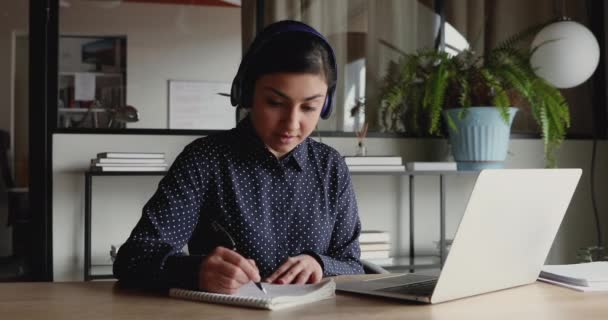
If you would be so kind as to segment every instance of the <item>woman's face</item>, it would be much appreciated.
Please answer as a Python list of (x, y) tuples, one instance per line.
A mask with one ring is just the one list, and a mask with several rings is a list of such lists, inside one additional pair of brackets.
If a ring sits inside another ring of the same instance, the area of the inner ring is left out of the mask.
[(253, 104), (251, 110), (251, 117), (254, 128), (267, 148), (279, 159), (288, 153), (311, 134), (318, 122), (328, 88), (325, 78), (321, 75), (305, 73), (274, 73), (261, 76), (256, 82), (254, 89)]

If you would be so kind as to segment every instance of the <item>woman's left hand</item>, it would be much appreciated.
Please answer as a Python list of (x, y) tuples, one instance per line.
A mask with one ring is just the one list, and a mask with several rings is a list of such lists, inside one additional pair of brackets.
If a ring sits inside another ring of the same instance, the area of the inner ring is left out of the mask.
[(294, 257), (290, 257), (270, 276), (265, 280), (270, 283), (281, 284), (295, 284), (318, 283), (322, 278), (323, 272), (321, 267), (317, 260), (311, 256), (306, 254), (302, 254)]

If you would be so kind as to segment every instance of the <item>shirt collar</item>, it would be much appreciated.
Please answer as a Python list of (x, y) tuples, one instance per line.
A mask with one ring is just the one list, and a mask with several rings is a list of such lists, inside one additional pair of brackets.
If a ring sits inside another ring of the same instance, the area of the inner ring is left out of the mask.
[(303, 142), (299, 144), (289, 153), (281, 159), (277, 159), (267, 148), (255, 130), (251, 121), (250, 116), (247, 116), (237, 124), (236, 131), (244, 143), (242, 144), (243, 150), (247, 150), (254, 153), (262, 158), (269, 158), (273, 161), (277, 161), (285, 165), (292, 163), (301, 171), (308, 160), (308, 150), (309, 138), (306, 138)]
[(288, 156), (292, 158), (295, 163), (296, 163), (300, 170), (302, 170), (305, 165), (306, 161), (308, 161), (308, 146), (309, 142), (308, 139), (310, 138), (307, 138), (299, 144), (292, 150)]

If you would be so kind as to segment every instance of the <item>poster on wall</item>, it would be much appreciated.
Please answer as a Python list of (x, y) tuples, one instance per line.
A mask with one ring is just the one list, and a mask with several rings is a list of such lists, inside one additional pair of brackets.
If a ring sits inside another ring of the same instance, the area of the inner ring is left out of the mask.
[(222, 82), (199, 81), (177, 80), (169, 80), (169, 109), (168, 121), (170, 129), (216, 130), (232, 129), (235, 125), (235, 109), (231, 106), (229, 97), (224, 95), (229, 94), (231, 84)]

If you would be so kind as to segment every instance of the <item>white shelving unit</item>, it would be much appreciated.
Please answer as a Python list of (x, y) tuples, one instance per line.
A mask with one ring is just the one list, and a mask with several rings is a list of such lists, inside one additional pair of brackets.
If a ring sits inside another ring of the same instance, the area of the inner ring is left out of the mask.
[[(407, 214), (410, 220), (409, 227), (410, 246), (409, 255), (393, 257), (395, 262), (391, 265), (382, 265), (386, 269), (393, 272), (406, 272), (427, 271), (431, 269), (441, 269), (447, 255), (445, 232), (445, 196), (446, 192), (445, 181), (445, 176), (468, 175), (478, 175), (478, 171), (421, 171), (417, 172), (405, 171), (392, 172), (358, 171), (350, 174), (355, 175), (395, 176), (408, 179), (409, 187), (409, 210)], [(416, 176), (437, 176), (440, 180), (440, 190), (439, 194), (440, 208), (440, 229), (439, 250), (438, 254), (415, 255), (414, 222), (415, 217), (414, 206), (414, 196), (415, 180)], [(91, 261), (91, 232), (92, 208), (91, 204), (93, 195), (92, 188), (92, 180), (94, 176), (113, 176), (117, 177), (134, 176), (152, 176), (165, 175), (167, 172), (85, 172), (85, 256), (84, 277), (85, 281), (112, 278), (111, 265), (93, 265)], [(406, 213), (400, 211), (399, 216), (404, 216)]]
[(84, 102), (74, 101), (74, 85), (75, 77), (78, 72), (61, 71), (59, 74), (59, 105), (57, 115), (57, 128), (69, 128), (78, 125), (82, 127), (105, 128), (109, 122), (109, 116), (106, 109), (126, 104), (125, 74), (117, 72), (85, 72), (95, 76), (95, 84), (96, 90), (95, 99), (105, 108), (95, 108), (81, 107), (82, 104), (88, 105), (92, 102)]

